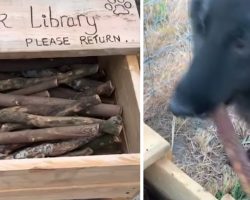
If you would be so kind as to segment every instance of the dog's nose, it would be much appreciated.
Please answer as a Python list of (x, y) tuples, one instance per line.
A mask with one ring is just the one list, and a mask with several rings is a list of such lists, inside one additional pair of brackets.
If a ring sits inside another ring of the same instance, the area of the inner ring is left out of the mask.
[(170, 103), (169, 108), (172, 113), (177, 116), (184, 117), (193, 116), (195, 114), (191, 106), (186, 103), (183, 102), (179, 99), (175, 97), (177, 96), (175, 96), (171, 99)]

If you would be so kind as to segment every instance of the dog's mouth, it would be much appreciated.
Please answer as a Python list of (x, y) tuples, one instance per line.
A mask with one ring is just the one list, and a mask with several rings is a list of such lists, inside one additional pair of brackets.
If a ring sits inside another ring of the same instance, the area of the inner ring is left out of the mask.
[(219, 102), (215, 104), (209, 105), (205, 105), (203, 111), (202, 109), (198, 110), (194, 108), (196, 107), (189, 103), (187, 103), (175, 97), (172, 98), (170, 102), (169, 107), (170, 110), (175, 116), (183, 118), (187, 118), (188, 117), (205, 119), (211, 116), (211, 115), (218, 106), (222, 104), (227, 105), (229, 105), (234, 99), (234, 95), (231, 96), (231, 97), (227, 99), (223, 102)]

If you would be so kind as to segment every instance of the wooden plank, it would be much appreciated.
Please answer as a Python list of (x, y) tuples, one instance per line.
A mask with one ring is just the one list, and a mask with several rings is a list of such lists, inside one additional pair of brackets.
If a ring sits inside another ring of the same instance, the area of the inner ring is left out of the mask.
[(145, 170), (144, 176), (149, 183), (153, 185), (163, 196), (172, 200), (188, 200), (186, 199), (195, 200), (216, 200), (216, 198), (197, 183), (182, 171), (174, 164), (167, 158), (163, 158), (155, 163)]
[(138, 62), (136, 56), (113, 56), (111, 57), (100, 57), (100, 66), (105, 66), (110, 77), (116, 88), (115, 96), (118, 104), (122, 106), (123, 110), (123, 116), (125, 128), (127, 142), (129, 153), (136, 153), (140, 152), (140, 123), (139, 100), (139, 78), (140, 80), (139, 67)]
[(28, 189), (27, 190), (23, 189), (7, 191), (0, 191), (0, 200), (35, 200), (33, 199), (40, 200), (51, 200), (74, 199), (82, 199), (105, 198), (111, 198), (122, 197), (127, 199), (131, 199), (136, 193), (138, 187), (138, 183), (127, 183), (123, 184), (117, 183), (107, 185), (91, 185), (88, 187), (82, 186), (84, 187), (78, 186), (65, 187), (53, 188), (33, 188), (32, 190)]
[(144, 124), (144, 148), (143, 152), (144, 158), (144, 169), (148, 168), (151, 165), (158, 160), (166, 155), (169, 150), (170, 152), (170, 144), (163, 138), (146, 124)]
[(122, 55), (135, 53), (139, 51), (139, 17), (134, 0), (119, 1), (97, 0), (86, 1), (78, 0), (61, 0), (59, 5), (58, 0), (45, 0), (41, 1), (33, 0), (21, 0), (17, 1), (7, 0), (0, 0), (0, 5), (1, 9), (0, 16), (0, 35), (1, 39), (0, 48), (0, 59), (19, 58), (64, 57), (72, 57), (102, 55)]
[(81, 193), (81, 195), (93, 198), (108, 198), (132, 196), (132, 190), (134, 193), (139, 191), (139, 179), (140, 177), (139, 154), (125, 154), (121, 155), (89, 156), (84, 157), (56, 158), (35, 159), (13, 160), (4, 160), (0, 162), (0, 171), (1, 175), (0, 184), (0, 197), (18, 199), (17, 196), (20, 195), (19, 199), (33, 199), (34, 196), (43, 194), (43, 199), (70, 199), (71, 195), (78, 198)]

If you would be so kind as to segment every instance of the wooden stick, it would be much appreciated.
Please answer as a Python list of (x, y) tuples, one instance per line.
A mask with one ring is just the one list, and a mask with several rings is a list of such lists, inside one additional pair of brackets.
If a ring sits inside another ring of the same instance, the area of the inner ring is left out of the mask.
[(27, 130), (12, 132), (4, 132), (0, 134), (0, 145), (3, 144), (16, 144), (25, 143), (23, 144), (48, 141), (63, 140), (78, 138), (91, 138), (94, 136), (99, 135), (99, 124), (91, 124), (93, 125), (75, 126), (59, 127), (53, 128), (37, 129), (31, 130)]
[(0, 110), (0, 122), (5, 123), (21, 123), (26, 125), (33, 126), (41, 128), (54, 127), (85, 125), (100, 123), (100, 131), (114, 135), (118, 135), (120, 134), (122, 129), (121, 120), (119, 117), (113, 117), (108, 120), (102, 120), (93, 118), (81, 117), (58, 117), (42, 116), (25, 113), (16, 111), (14, 112), (9, 109), (4, 109)]
[(92, 138), (78, 139), (76, 139), (68, 141), (53, 143), (46, 143), (38, 145), (33, 147), (29, 147), (24, 149), (20, 151), (18, 151), (7, 157), (4, 159), (18, 159), (33, 158), (37, 158), (50, 157), (59, 156), (71, 151), (72, 151), (78, 148), (92, 140), (96, 138), (98, 136), (93, 136)]
[(117, 105), (107, 104), (101, 104), (97, 105), (90, 107), (84, 111), (82, 111), (79, 113), (83, 116), (100, 117), (108, 118), (113, 116), (117, 116), (122, 114), (122, 110), (121, 106)]
[(51, 95), (51, 97), (60, 98), (68, 99), (77, 100), (81, 98), (87, 96), (83, 93), (74, 91), (74, 90), (68, 88), (58, 87), (56, 88), (50, 89), (49, 91)]
[(111, 98), (109, 98), (101, 97), (101, 99), (102, 103), (107, 104), (115, 104), (115, 100)]
[(50, 97), (50, 94), (48, 90), (44, 91), (38, 93), (35, 93), (29, 96), (33, 96), (44, 97)]
[(56, 98), (51, 98), (32, 96), (26, 96), (20, 95), (6, 94), (0, 93), (0, 107), (5, 107), (20, 106), (33, 105), (37, 105), (42, 106), (40, 105), (47, 106), (57, 106), (59, 105), (64, 106), (76, 102), (73, 100), (64, 99)]
[(19, 78), (14, 78), (5, 80), (1, 80), (0, 83), (0, 91), (12, 90), (19, 89), (33, 85), (41, 82), (44, 81), (50, 80), (50, 78), (30, 78), (30, 79), (18, 77)]
[(9, 132), (17, 130), (20, 130), (33, 128), (33, 126), (23, 124), (15, 123), (5, 123), (1, 125), (1, 127), (0, 131), (3, 132)]
[(56, 69), (54, 68), (44, 68), (46, 69), (42, 68), (44, 69), (34, 69), (26, 70), (21, 72), (23, 77), (28, 78), (38, 78), (49, 77), (54, 76), (58, 73)]
[(25, 88), (13, 91), (8, 93), (8, 94), (25, 95), (30, 95), (36, 93), (41, 92), (48, 89), (54, 88), (58, 86), (57, 78), (51, 78), (53, 79), (49, 80), (33, 85), (30, 86)]
[(0, 152), (6, 156), (7, 155), (23, 147), (25, 147), (28, 145), (26, 144), (10, 144), (8, 145), (0, 145)]
[(115, 137), (111, 135), (103, 135), (90, 142), (79, 149), (68, 153), (62, 156), (82, 156), (87, 154), (88, 155), (92, 154), (97, 150), (101, 148), (114, 143), (115, 141)]
[(119, 143), (114, 143), (111, 145), (107, 145), (102, 148), (98, 149), (94, 152), (94, 155), (101, 155), (116, 154), (120, 154), (124, 153), (122, 149), (122, 145)]
[(87, 66), (64, 73), (60, 73), (55, 76), (55, 77), (35, 78), (16, 78), (4, 80), (0, 81), (0, 91), (4, 91), (9, 90), (19, 89), (31, 86), (35, 84), (43, 82), (52, 79), (50, 78), (55, 78), (58, 80), (58, 84), (61, 84), (70, 82), (76, 79), (81, 78), (85, 76), (88, 76), (97, 72), (98, 70), (98, 65), (92, 65), (91, 67)]
[(111, 134), (112, 135), (119, 136), (122, 130), (122, 118), (119, 116), (115, 116), (113, 117), (112, 117), (107, 120), (102, 120), (102, 122), (100, 122), (100, 130), (101, 130), (105, 133)]
[[(50, 89), (49, 92), (51, 96), (51, 97), (60, 98), (76, 100), (80, 100), (79, 99), (86, 96), (83, 92), (77, 92), (74, 90), (68, 88), (58, 87), (56, 88)], [(115, 102), (112, 98), (108, 98), (102, 97), (101, 98), (102, 103), (107, 104), (115, 104)]]
[(1, 111), (16, 112), (23, 112), (31, 114), (46, 116), (65, 116), (77, 113), (83, 110), (84, 110), (90, 106), (96, 105), (101, 103), (101, 101), (98, 95), (93, 95), (95, 96), (88, 96), (77, 101), (71, 101), (73, 102), (68, 104), (62, 105), (43, 105), (39, 106), (35, 105), (17, 106), (9, 108), (7, 108)]
[[(0, 60), (0, 66), (1, 64), (0, 72), (18, 72), (31, 69), (33, 70), (36, 69), (40, 69), (58, 67), (64, 65), (71, 65), (75, 64), (88, 65), (91, 67), (90, 65), (97, 62), (92, 59), (96, 59), (92, 57), (77, 57), (75, 58), (55, 58), (57, 59), (49, 58), (27, 59), (6, 59)], [(90, 64), (85, 64), (87, 63), (92, 63)]]
[(92, 155), (94, 153), (93, 149), (87, 147), (87, 148), (82, 149), (73, 151), (63, 155), (61, 156), (65, 157), (79, 156), (83, 156)]
[(92, 141), (84, 146), (86, 149), (87, 147), (93, 149), (95, 151), (99, 149), (112, 144), (115, 143), (115, 137), (111, 135), (105, 135), (101, 136)]
[(16, 78), (16, 75), (9, 73), (0, 73), (0, 80), (6, 80), (7, 79)]
[(114, 89), (114, 86), (113, 86), (111, 81), (104, 82), (96, 81), (88, 79), (86, 79), (82, 78), (82, 79), (75, 80), (67, 84), (70, 86), (74, 89), (82, 92), (86, 95), (90, 95), (97, 94), (101, 96), (109, 96), (113, 93)]
[(94, 74), (98, 72), (98, 65), (94, 65), (88, 66), (85, 65), (80, 68), (76, 69), (75, 69), (71, 71), (64, 73), (60, 73), (56, 75), (56, 76), (58, 80), (58, 84), (62, 84), (71, 82), (76, 79), (77, 79)]
[[(107, 76), (106, 77), (106, 72), (101, 68), (99, 68), (98, 72), (92, 75), (88, 76), (89, 79), (97, 80), (101, 81), (105, 80)], [(71, 64), (72, 68), (75, 68), (72, 66)]]
[(239, 140), (236, 135), (235, 132), (233, 125), (230, 119), (225, 107), (224, 106), (220, 106), (217, 110), (213, 112), (212, 117), (217, 127), (218, 131), (218, 135), (223, 145), (231, 163), (240, 180), (245, 191), (249, 196), (250, 194), (250, 163), (248, 159), (247, 155), (241, 144), (240, 145)]
[(96, 105), (101, 103), (100, 97), (96, 95), (94, 96), (85, 97), (84, 100), (80, 100), (74, 103), (70, 104), (69, 105), (64, 107), (63, 109), (57, 110), (51, 113), (52, 116), (68, 116), (73, 115), (88, 108), (88, 107)]

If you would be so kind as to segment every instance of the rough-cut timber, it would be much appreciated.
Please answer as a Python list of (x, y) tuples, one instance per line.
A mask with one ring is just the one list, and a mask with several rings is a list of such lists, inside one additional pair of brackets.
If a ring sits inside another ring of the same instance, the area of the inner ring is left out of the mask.
[(40, 78), (28, 78), (30, 79), (19, 77), (15, 77), (17, 78), (14, 78), (3, 80), (0, 81), (0, 91), (12, 90), (19, 89), (26, 87), (28, 87), (35, 84), (39, 83), (43, 81), (47, 81), (51, 79), (50, 77)]
[(38, 83), (34, 85), (32, 85), (28, 87), (21, 89), (10, 92), (8, 93), (11, 94), (24, 95), (28, 95), (35, 94), (36, 97), (37, 95), (37, 93), (42, 92), (42, 91), (57, 87), (58, 85), (57, 78), (52, 78), (51, 80), (43, 81), (45, 82)]
[(97, 94), (101, 96), (108, 96), (112, 95), (113, 92), (115, 88), (113, 86), (111, 81), (101, 82), (93, 80), (88, 79), (84, 78), (86, 79), (81, 79), (75, 80), (69, 83), (68, 85), (72, 87), (74, 89), (82, 92), (86, 95), (90, 95)]
[(43, 105), (44, 106), (48, 105), (51, 106), (65, 105), (76, 102), (74, 100), (70, 100), (57, 98), (50, 98), (34, 96), (26, 96), (20, 95), (6, 94), (0, 93), (0, 106), (3, 107), (21, 106), (30, 105), (35, 105), (39, 106)]
[(77, 92), (69, 88), (58, 87), (56, 88), (50, 89), (49, 92), (51, 96), (51, 97), (60, 98), (76, 100), (81, 99), (79, 98), (84, 97), (87, 95), (83, 94), (85, 93)]
[(39, 158), (50, 157), (59, 156), (78, 148), (83, 145), (94, 139), (97, 135), (92, 135), (92, 137), (75, 139), (67, 141), (60, 142), (54, 143), (44, 143), (36, 146), (30, 147), (28, 147), (22, 150), (15, 152), (14, 154), (7, 157), (6, 158), (6, 159), (10, 159), (12, 158), (16, 159), (35, 158)]
[[(30, 105), (47, 106), (64, 106), (75, 102), (77, 101), (72, 100), (56, 98), (50, 98), (34, 96), (28, 96), (18, 95), (6, 94), (0, 93), (0, 106), (3, 107), (22, 106)], [(83, 96), (82, 99), (84, 98)]]
[[(55, 85), (60, 84), (68, 83), (74, 80), (82, 77), (87, 76), (94, 74), (98, 71), (98, 65), (94, 65), (88, 66), (90, 65), (85, 65), (81, 68), (75, 69), (71, 71), (64, 73), (60, 73), (58, 74), (54, 77), (31, 78), (19, 78), (21, 77), (9, 79), (0, 81), (0, 91), (4, 91), (9, 90), (19, 89), (32, 86), (32, 85), (48, 81), (52, 79), (53, 81), (56, 77), (57, 84)], [(48, 89), (50, 88), (46, 88), (44, 89)]]
[(17, 130), (28, 129), (32, 128), (33, 126), (28, 125), (24, 124), (16, 123), (3, 123), (1, 126), (1, 132), (8, 132)]
[[(91, 98), (93, 100), (86, 102), (88, 101), (78, 101), (74, 103), (68, 105), (63, 108), (63, 109), (52, 112), (51, 113), (52, 116), (68, 116), (73, 115), (88, 108), (89, 107), (96, 105), (101, 103), (100, 97), (96, 95), (94, 98)], [(85, 97), (87, 98), (91, 99), (89, 97)]]
[(27, 130), (12, 132), (4, 132), (0, 134), (0, 145), (11, 144), (21, 144), (41, 142), (48, 141), (65, 140), (79, 138), (93, 138), (93, 136), (95, 136), (99, 134), (99, 124), (91, 124), (93, 125), (72, 126), (63, 127), (49, 128), (41, 129)]
[(5, 123), (19, 123), (27, 125), (41, 128), (52, 127), (75, 126), (80, 125), (96, 124), (96, 123), (100, 124), (100, 131), (114, 135), (119, 135), (122, 129), (121, 121), (119, 117), (113, 117), (107, 120), (103, 120), (99, 119), (84, 117), (77, 117), (71, 116), (65, 117), (43, 116), (36, 115), (30, 114), (23, 112), (17, 112), (19, 111), (14, 112), (9, 109), (3, 109), (1, 110), (0, 111), (0, 122)]
[(28, 145), (26, 144), (10, 144), (8, 145), (0, 145), (0, 153), (3, 154), (3, 157), (7, 157), (5, 156), (15, 151), (16, 150), (21, 149), (19, 148), (25, 147)]
[[(99, 71), (97, 73), (90, 76), (88, 78), (95, 80), (103, 81), (106, 80), (107, 75), (105, 71), (103, 70), (105, 69), (99, 68)], [(75, 64), (76, 65), (71, 65), (72, 68), (79, 67), (79, 65)]]
[(111, 135), (105, 135), (101, 136), (92, 141), (85, 146), (86, 149), (88, 147), (94, 150), (95, 151), (105, 146), (110, 145), (114, 143), (115, 143), (115, 137)]
[(107, 104), (115, 104), (115, 100), (111, 98), (107, 98), (103, 97), (101, 99), (102, 103)]
[(93, 149), (87, 147), (87, 148), (82, 149), (73, 151), (63, 155), (64, 156), (70, 156), (68, 157), (73, 156), (81, 156), (92, 155), (94, 153)]
[(11, 73), (0, 73), (0, 80), (4, 80), (14, 78), (16, 77), (16, 75)]
[(48, 90), (43, 91), (38, 93), (35, 93), (29, 96), (33, 96), (46, 97), (50, 97), (50, 92), (49, 94)]
[(226, 108), (224, 106), (220, 106), (213, 112), (212, 117), (217, 127), (218, 131), (218, 135), (224, 146), (226, 152), (233, 167), (238, 176), (245, 191), (249, 196), (250, 194), (250, 163), (245, 150), (244, 150), (242, 145), (240, 143), (235, 132), (235, 130), (227, 112)]
[(71, 71), (64, 73), (60, 73), (56, 75), (59, 84), (64, 84), (72, 82), (72, 81), (83, 77), (92, 75), (98, 72), (99, 67), (96, 63), (95, 65), (84, 65), (80, 68), (74, 69)]
[(0, 38), (3, 38), (0, 45), (1, 50), (0, 55), (0, 59), (19, 58), (63, 57), (76, 57), (100, 55), (127, 55), (139, 52), (140, 42), (139, 31), (140, 27), (138, 11), (134, 0), (130, 0), (120, 3), (116, 1), (104, 1), (96, 0), (88, 1), (76, 0), (72, 1), (64, 0), (60, 0), (60, 7), (57, 0), (45, 0), (41, 1), (33, 0), (20, 0), (14, 3), (12, 0), (0, 1), (0, 6), (3, 11), (7, 13), (8, 17), (5, 22), (5, 26), (1, 24), (2, 31), (0, 33)]
[[(81, 64), (87, 64), (85, 63), (91, 64), (96, 63), (96, 61), (95, 57), (74, 57), (69, 58), (65, 57), (58, 58), (51, 58), (51, 56), (48, 57), (50, 58), (42, 58), (22, 59), (24, 58), (18, 59), (1, 59), (0, 62), (1, 67), (0, 68), (0, 72), (18, 72), (26, 70), (37, 70), (41, 69), (59, 67), (64, 65)], [(2, 80), (16, 77), (14, 76), (10, 76), (7, 78), (2, 79)]]
[[(57, 73), (58, 72), (57, 69), (53, 68), (44, 68), (42, 69), (34, 69), (26, 70), (21, 72), (22, 76), (26, 78), (39, 78), (46, 77), (55, 76)], [(69, 68), (68, 72), (70, 70)]]
[[(68, 99), (77, 100), (81, 99), (81, 97), (86, 97), (86, 95), (82, 92), (77, 92), (71, 89), (62, 87), (59, 87), (51, 89), (50, 88), (49, 92), (51, 96), (51, 97), (60, 98)], [(101, 99), (102, 103), (107, 104), (115, 104), (115, 100), (111, 98), (103, 97), (101, 97)]]
[(74, 156), (89, 155), (93, 154), (95, 151), (106, 146), (113, 144), (115, 141), (115, 137), (111, 135), (104, 135), (99, 137), (85, 145), (81, 148), (79, 149), (66, 154), (63, 156)]
[(121, 106), (117, 105), (107, 104), (100, 104), (93, 106), (83, 111), (79, 112), (80, 114), (84, 116), (97, 117), (103, 117), (108, 118), (114, 116), (120, 115), (122, 114), (122, 110)]
[(39, 106), (35, 105), (17, 106), (11, 107), (5, 109), (1, 111), (16, 112), (23, 112), (37, 115), (48, 116), (66, 116), (72, 114), (77, 113), (88, 108), (88, 107), (96, 105), (101, 103), (101, 101), (98, 95), (95, 95), (91, 96), (87, 96), (75, 101), (68, 101), (68, 104), (60, 105), (43, 105)]

